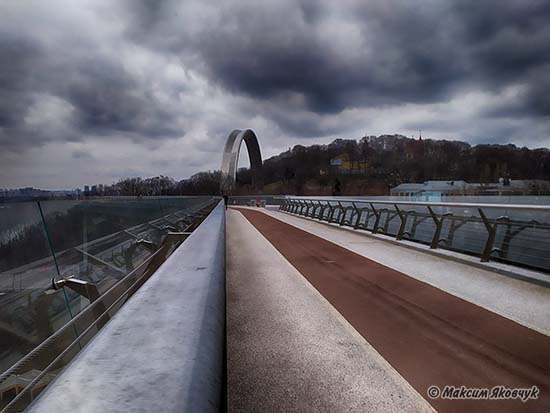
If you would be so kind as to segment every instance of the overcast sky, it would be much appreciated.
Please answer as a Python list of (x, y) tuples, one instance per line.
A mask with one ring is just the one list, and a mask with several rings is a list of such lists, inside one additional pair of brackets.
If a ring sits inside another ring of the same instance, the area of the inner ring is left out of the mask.
[(180, 180), (198, 171), (219, 168), (224, 140), (232, 129), (252, 128), (258, 135), (264, 159), (297, 144), (327, 143), (336, 137), (359, 138), (367, 134), (400, 133), (408, 136), (421, 134), (435, 139), (459, 139), (473, 143), (512, 143), (533, 148), (550, 146), (550, 2), (546, 0), (399, 1), (389, 0), (217, 1), (13, 0), (0, 1), (0, 187), (72, 188), (95, 183), (111, 183), (122, 177), (168, 175)]

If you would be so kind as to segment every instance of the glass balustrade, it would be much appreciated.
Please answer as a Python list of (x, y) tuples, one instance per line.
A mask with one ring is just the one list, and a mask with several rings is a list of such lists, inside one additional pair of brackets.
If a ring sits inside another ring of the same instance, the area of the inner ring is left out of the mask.
[[(21, 398), (15, 408), (26, 405), (55, 375), (56, 371), (69, 361), (136, 289), (145, 281), (144, 275), (151, 272), (177, 246), (179, 242), (165, 243), (171, 232), (183, 233), (197, 225), (197, 218), (204, 217), (217, 201), (211, 197), (153, 197), (139, 198), (122, 197), (84, 200), (58, 200), (0, 204), (0, 410), (11, 403), (24, 390), (26, 398)], [(28, 389), (27, 386), (37, 377), (41, 378)]]

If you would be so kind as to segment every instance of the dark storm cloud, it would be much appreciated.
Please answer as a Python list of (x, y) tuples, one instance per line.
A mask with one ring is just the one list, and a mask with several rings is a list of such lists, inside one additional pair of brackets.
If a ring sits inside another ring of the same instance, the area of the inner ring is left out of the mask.
[(2, 57), (0, 60), (0, 88), (3, 96), (0, 102), (0, 127), (12, 127), (16, 125), (20, 119), (26, 105), (24, 101), (17, 98), (24, 94), (28, 89), (28, 85), (29, 71), (33, 64), (34, 58), (38, 50), (29, 42), (6, 33), (0, 32), (0, 48)]
[(484, 2), (470, 0), (457, 2), (453, 9), (462, 27), (466, 46), (471, 48), (471, 55), (477, 62), (476, 67), (484, 69), (484, 73), (494, 79), (507, 80), (514, 76), (521, 75), (533, 67), (550, 60), (550, 51), (548, 47), (550, 36), (549, 20), (550, 16), (550, 3), (543, 0), (531, 0), (520, 2), (511, 0)]
[(522, 98), (521, 108), (518, 107), (518, 102), (514, 102), (514, 106), (526, 115), (539, 116), (550, 116), (550, 103), (548, 98), (550, 89), (550, 2), (535, 0), (522, 2), (509, 1), (487, 4), (483, 2), (472, 1), (460, 2), (454, 9), (462, 22), (465, 41), (465, 46), (469, 51), (469, 57), (473, 67), (471, 77), (482, 79), (487, 87), (498, 88), (510, 83), (518, 83), (526, 86), (526, 92)]
[(130, 137), (135, 156), (152, 153), (149, 149), (166, 145), (155, 162), (178, 150), (176, 145), (186, 144), (187, 166), (197, 161), (206, 147), (209, 151), (207, 168), (216, 168), (214, 156), (227, 132), (233, 128), (259, 127), (274, 151), (291, 140), (315, 137), (325, 139), (337, 134), (351, 138), (373, 128), (378, 134), (430, 129), (460, 139), (466, 123), (464, 138), (473, 141), (512, 139), (520, 130), (523, 143), (535, 146), (548, 141), (550, 123), (550, 3), (545, 0), (460, 0), (452, 1), (366, 0), (283, 0), (260, 2), (253, 0), (198, 1), (192, 0), (130, 0), (119, 2), (91, 0), (82, 4), (64, 0), (50, 2), (5, 0), (0, 5), (0, 153), (16, 154), (28, 149), (70, 142), (67, 152), (77, 158), (73, 143), (85, 141), (97, 161), (109, 150), (122, 151)]
[(36, 82), (32, 79), (31, 69), (40, 51), (34, 44), (26, 39), (17, 37), (10, 33), (0, 32), (0, 144), (5, 145), (13, 144), (19, 139), (18, 132), (24, 122), (24, 118), (27, 108), (31, 105), (33, 98), (29, 91), (33, 89)]
[(115, 61), (104, 59), (100, 60), (95, 57), (74, 64), (71, 69), (76, 73), (63, 83), (59, 89), (60, 93), (71, 105), (77, 109), (77, 125), (79, 129), (87, 133), (102, 134), (113, 132), (135, 133), (145, 137), (154, 138), (169, 136), (180, 136), (184, 134), (172, 121), (175, 116), (175, 112), (170, 112), (168, 108), (157, 102), (150, 88), (142, 84), (128, 73)]
[[(550, 63), (550, 3), (543, 1), (466, 1), (444, 2), (430, 0), (420, 3), (401, 0), (381, 0), (365, 2), (344, 1), (339, 5), (329, 1), (288, 1), (260, 3), (243, 0), (215, 3), (140, 0), (127, 2), (118, 11), (120, 19), (126, 26), (126, 35), (137, 45), (166, 56), (175, 56), (187, 67), (193, 67), (233, 94), (249, 96), (261, 102), (275, 102), (289, 107), (292, 112), (298, 109), (309, 111), (313, 122), (316, 114), (337, 113), (345, 109), (361, 107), (383, 107), (406, 103), (446, 102), (464, 86), (495, 90), (516, 83), (526, 87), (521, 102), (513, 102), (514, 113), (529, 116), (550, 116), (547, 88), (549, 75), (544, 64)], [(62, 57), (47, 52), (37, 39), (13, 37), (10, 33), (1, 35), (2, 73), (0, 87), (7, 98), (0, 103), (0, 124), (11, 132), (24, 133), (35, 139), (49, 139), (25, 126), (24, 117), (39, 92), (59, 97), (75, 110), (66, 131), (75, 130), (70, 140), (87, 133), (100, 134), (118, 132), (153, 138), (183, 134), (174, 121), (177, 113), (157, 102), (148, 82), (138, 79), (125, 69), (115, 55), (106, 55), (96, 48), (84, 55), (73, 52), (80, 47), (90, 48), (77, 42), (65, 44)], [(304, 136), (319, 134), (319, 129), (304, 117), (296, 118), (293, 113), (267, 112), (261, 114), (277, 122), (282, 128)], [(494, 116), (507, 111), (488, 108)]]
[[(97, 50), (87, 50), (87, 54), (79, 51), (90, 47), (75, 41), (62, 45), (64, 50), (56, 50), (39, 40), (23, 34), (0, 33), (0, 146), (14, 150), (19, 147), (32, 147), (52, 141), (81, 141), (91, 135), (106, 135), (121, 133), (137, 140), (183, 136), (184, 132), (175, 120), (178, 115), (177, 109), (166, 105), (156, 98), (151, 84), (127, 71), (116, 56), (105, 54)], [(46, 112), (50, 110), (65, 112), (52, 114), (55, 119), (42, 119), (42, 125), (32, 122), (32, 112)]]
[[(429, 101), (445, 95), (447, 86), (463, 75), (463, 68), (456, 64), (448, 65), (459, 53), (447, 39), (438, 39), (432, 33), (439, 29), (435, 24), (444, 26), (444, 19), (435, 14), (410, 16), (407, 11), (415, 11), (411, 6), (385, 14), (373, 8), (355, 6), (335, 21), (331, 20), (332, 9), (320, 2), (304, 2), (282, 3), (275, 6), (252, 5), (247, 2), (233, 2), (230, 7), (220, 8), (214, 24), (207, 24), (194, 30), (191, 36), (182, 29), (182, 36), (176, 40), (172, 33), (177, 23), (171, 24), (179, 14), (174, 2), (162, 2), (153, 7), (139, 7), (134, 10), (138, 15), (128, 32), (139, 42), (150, 42), (151, 47), (162, 48), (169, 52), (180, 53), (182, 60), (189, 61), (198, 55), (212, 81), (220, 83), (233, 93), (244, 93), (259, 99), (280, 98), (284, 101), (289, 92), (303, 96), (307, 108), (317, 112), (337, 112), (345, 108), (371, 104), (387, 104), (405, 101)], [(324, 32), (333, 26), (335, 32), (351, 26), (361, 32), (362, 44), (347, 50), (348, 44), (334, 44)]]
[[(548, 105), (538, 85), (545, 85), (549, 74), (537, 70), (550, 60), (550, 3), (543, 1), (461, 1), (449, 2), (431, 1), (419, 2), (381, 0), (366, 2), (344, 2), (338, 8), (331, 2), (284, 2), (269, 5), (244, 2), (231, 2), (229, 7), (221, 7), (212, 23), (194, 29), (191, 34), (182, 29), (180, 38), (170, 35), (177, 27), (178, 16), (186, 12), (175, 2), (142, 2), (142, 7), (133, 8), (144, 30), (132, 24), (130, 33), (141, 42), (150, 40), (155, 47), (166, 47), (166, 51), (181, 53), (182, 60), (189, 62), (199, 56), (211, 80), (219, 83), (233, 93), (246, 94), (260, 100), (278, 99), (283, 103), (290, 92), (302, 96), (305, 108), (318, 113), (333, 113), (352, 107), (391, 105), (408, 102), (418, 103), (446, 101), (462, 87), (467, 86), (495, 90), (514, 83), (525, 84), (530, 91), (525, 97), (522, 108), (527, 113), (549, 115)], [(345, 33), (351, 26), (360, 32), (360, 44), (336, 44), (330, 36), (339, 32)]]
[(545, 65), (538, 67), (529, 74), (527, 101), (530, 109), (535, 113), (542, 116), (549, 117), (550, 115), (550, 62)]
[(74, 150), (72, 153), (72, 157), (75, 159), (86, 161), (94, 159), (92, 155), (88, 152), (80, 149), (81, 150)]

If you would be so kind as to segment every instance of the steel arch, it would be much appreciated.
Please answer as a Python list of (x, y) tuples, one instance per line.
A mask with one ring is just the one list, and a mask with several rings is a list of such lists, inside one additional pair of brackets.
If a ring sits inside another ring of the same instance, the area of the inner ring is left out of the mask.
[(239, 154), (241, 145), (243, 141), (245, 142), (250, 160), (253, 187), (258, 190), (263, 189), (262, 160), (260, 148), (256, 134), (250, 129), (243, 130), (235, 130), (230, 133), (227, 139), (224, 150), (221, 169), (222, 176), (221, 185), (221, 191), (224, 193), (229, 193), (234, 189), (235, 185)]

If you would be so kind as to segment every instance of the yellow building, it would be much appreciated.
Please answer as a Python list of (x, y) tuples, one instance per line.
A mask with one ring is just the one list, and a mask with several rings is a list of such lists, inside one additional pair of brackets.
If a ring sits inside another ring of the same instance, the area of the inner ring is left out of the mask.
[(342, 154), (330, 160), (331, 167), (337, 169), (338, 172), (344, 174), (358, 174), (365, 173), (369, 165), (367, 161), (359, 160), (351, 160), (348, 154)]

